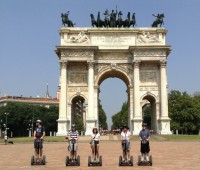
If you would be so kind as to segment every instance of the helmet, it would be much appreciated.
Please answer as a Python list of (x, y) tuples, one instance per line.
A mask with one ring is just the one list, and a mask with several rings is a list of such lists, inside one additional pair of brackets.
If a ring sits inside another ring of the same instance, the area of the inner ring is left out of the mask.
[(37, 121), (36, 119), (36, 123), (42, 123), (42, 121), (38, 119)]
[(72, 124), (71, 128), (76, 128), (76, 125), (74, 124)]
[(148, 124), (143, 122), (142, 125), (143, 126), (145, 126), (146, 128), (147, 125)]

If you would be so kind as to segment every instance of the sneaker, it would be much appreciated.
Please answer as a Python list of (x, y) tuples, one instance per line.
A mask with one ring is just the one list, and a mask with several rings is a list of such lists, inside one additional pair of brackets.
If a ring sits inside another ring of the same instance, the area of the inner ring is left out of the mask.
[(146, 161), (149, 161), (149, 157), (147, 155), (146, 157)]
[(126, 162), (125, 158), (124, 160), (123, 158), (122, 162)]
[(141, 156), (141, 161), (144, 161), (144, 156)]

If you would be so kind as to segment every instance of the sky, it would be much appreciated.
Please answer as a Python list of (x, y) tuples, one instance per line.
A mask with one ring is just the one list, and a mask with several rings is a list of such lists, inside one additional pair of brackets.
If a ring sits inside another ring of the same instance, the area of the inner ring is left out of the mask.
[[(69, 18), (76, 23), (75, 27), (91, 27), (90, 13), (96, 16), (99, 10), (103, 19), (103, 12), (107, 9), (110, 11), (116, 8), (124, 13), (123, 18), (129, 12), (136, 13), (136, 27), (150, 27), (155, 18), (151, 14), (165, 13), (164, 28), (168, 30), (166, 38), (167, 45), (171, 45), (172, 50), (169, 56), (167, 65), (168, 87), (169, 92), (172, 90), (186, 91), (190, 94), (200, 91), (200, 36), (199, 32), (200, 24), (200, 0), (175, 0), (171, 1), (163, 0), (50, 0), (19, 0), (15, 1), (11, 0), (0, 0), (0, 98), (5, 95), (31, 97), (44, 96), (46, 92), (46, 85), (48, 82), (49, 92), (52, 97), (56, 97), (56, 93), (59, 81), (59, 61), (54, 51), (57, 45), (60, 45), (60, 40), (59, 31), (62, 27), (61, 14), (70, 11)], [(109, 78), (102, 82), (100, 89), (101, 90), (100, 97), (103, 108), (107, 116), (109, 127), (111, 124), (111, 116), (120, 111), (122, 104), (127, 101), (126, 86), (122, 80), (115, 78)]]

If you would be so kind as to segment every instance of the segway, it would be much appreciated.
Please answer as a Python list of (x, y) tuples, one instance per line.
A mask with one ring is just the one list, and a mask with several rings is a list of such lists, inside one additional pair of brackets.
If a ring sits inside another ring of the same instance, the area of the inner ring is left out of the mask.
[(92, 162), (91, 157), (92, 156), (88, 156), (88, 166), (102, 166), (102, 156), (99, 156), (99, 160), (97, 160), (97, 144), (100, 142), (95, 140), (93, 141), (94, 143), (94, 150), (95, 148), (94, 153), (94, 159)]
[[(140, 154), (138, 157), (138, 166), (152, 166), (153, 164), (153, 160), (152, 155), (149, 156), (149, 160), (147, 160), (147, 155), (148, 154), (144, 153), (144, 157), (143, 161), (141, 158), (142, 158)], [(147, 142), (147, 140), (142, 140), (142, 144), (146, 144)]]
[(76, 142), (76, 140), (75, 139), (71, 139), (72, 147), (72, 157), (70, 160), (69, 156), (66, 156), (66, 161), (65, 162), (66, 166), (80, 166), (80, 156), (78, 155), (76, 160), (74, 152), (76, 152), (74, 150), (74, 146)]
[(127, 155), (127, 148), (126, 150), (127, 144), (127, 140), (122, 140), (122, 143), (124, 147), (123, 152), (125, 156), (125, 158), (124, 162), (122, 158), (124, 157), (120, 156), (119, 157), (119, 166), (133, 166), (133, 156), (130, 156), (130, 160), (128, 160)]
[[(46, 155), (43, 155), (42, 159), (38, 158), (35, 158), (32, 154), (31, 159), (31, 165), (45, 165), (46, 163)], [(43, 141), (40, 139), (35, 139), (36, 141), (35, 140), (36, 144), (37, 147), (36, 147), (38, 155), (40, 155), (40, 143)]]

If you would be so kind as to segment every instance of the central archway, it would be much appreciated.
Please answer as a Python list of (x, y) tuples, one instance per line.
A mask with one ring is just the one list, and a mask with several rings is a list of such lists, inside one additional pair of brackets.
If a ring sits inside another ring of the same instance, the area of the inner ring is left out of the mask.
[[(125, 78), (121, 78), (125, 75), (119, 75), (122, 73), (116, 71), (112, 72), (112, 74), (110, 70), (109, 74), (108, 72), (104, 74), (100, 80), (101, 82), (99, 85), (99, 98), (104, 111), (105, 111), (107, 118), (108, 129), (112, 129), (113, 122), (112, 120), (112, 116), (113, 116), (121, 110), (123, 104), (126, 103), (127, 103), (128, 99), (127, 88), (128, 88), (126, 83), (124, 81)], [(121, 122), (119, 122), (121, 123), (116, 125), (118, 126), (114, 128), (120, 128), (120, 124), (121, 125), (127, 124), (128, 125), (126, 121), (124, 122), (125, 121)]]
[[(127, 74), (126, 75), (123, 71), (114, 69), (105, 69), (105, 70), (101, 72), (101, 74), (97, 76), (96, 83), (97, 83), (99, 88), (98, 93), (98, 101), (99, 99), (99, 95), (101, 92), (100, 87), (102, 83), (106, 80), (110, 78), (116, 78), (120, 80), (118, 81), (122, 81), (125, 85), (125, 92), (127, 97), (125, 101), (122, 102), (128, 102), (128, 106), (130, 106), (129, 101), (130, 101), (129, 98), (130, 97), (129, 92), (129, 87), (131, 83)], [(131, 121), (130, 119), (131, 115), (130, 117), (130, 112), (128, 114), (129, 121), (128, 119), (129, 124), (128, 122), (129, 126)], [(129, 108), (128, 111), (130, 111), (130, 110)], [(115, 102), (114, 100), (113, 102)], [(119, 126), (118, 128), (120, 128)]]

